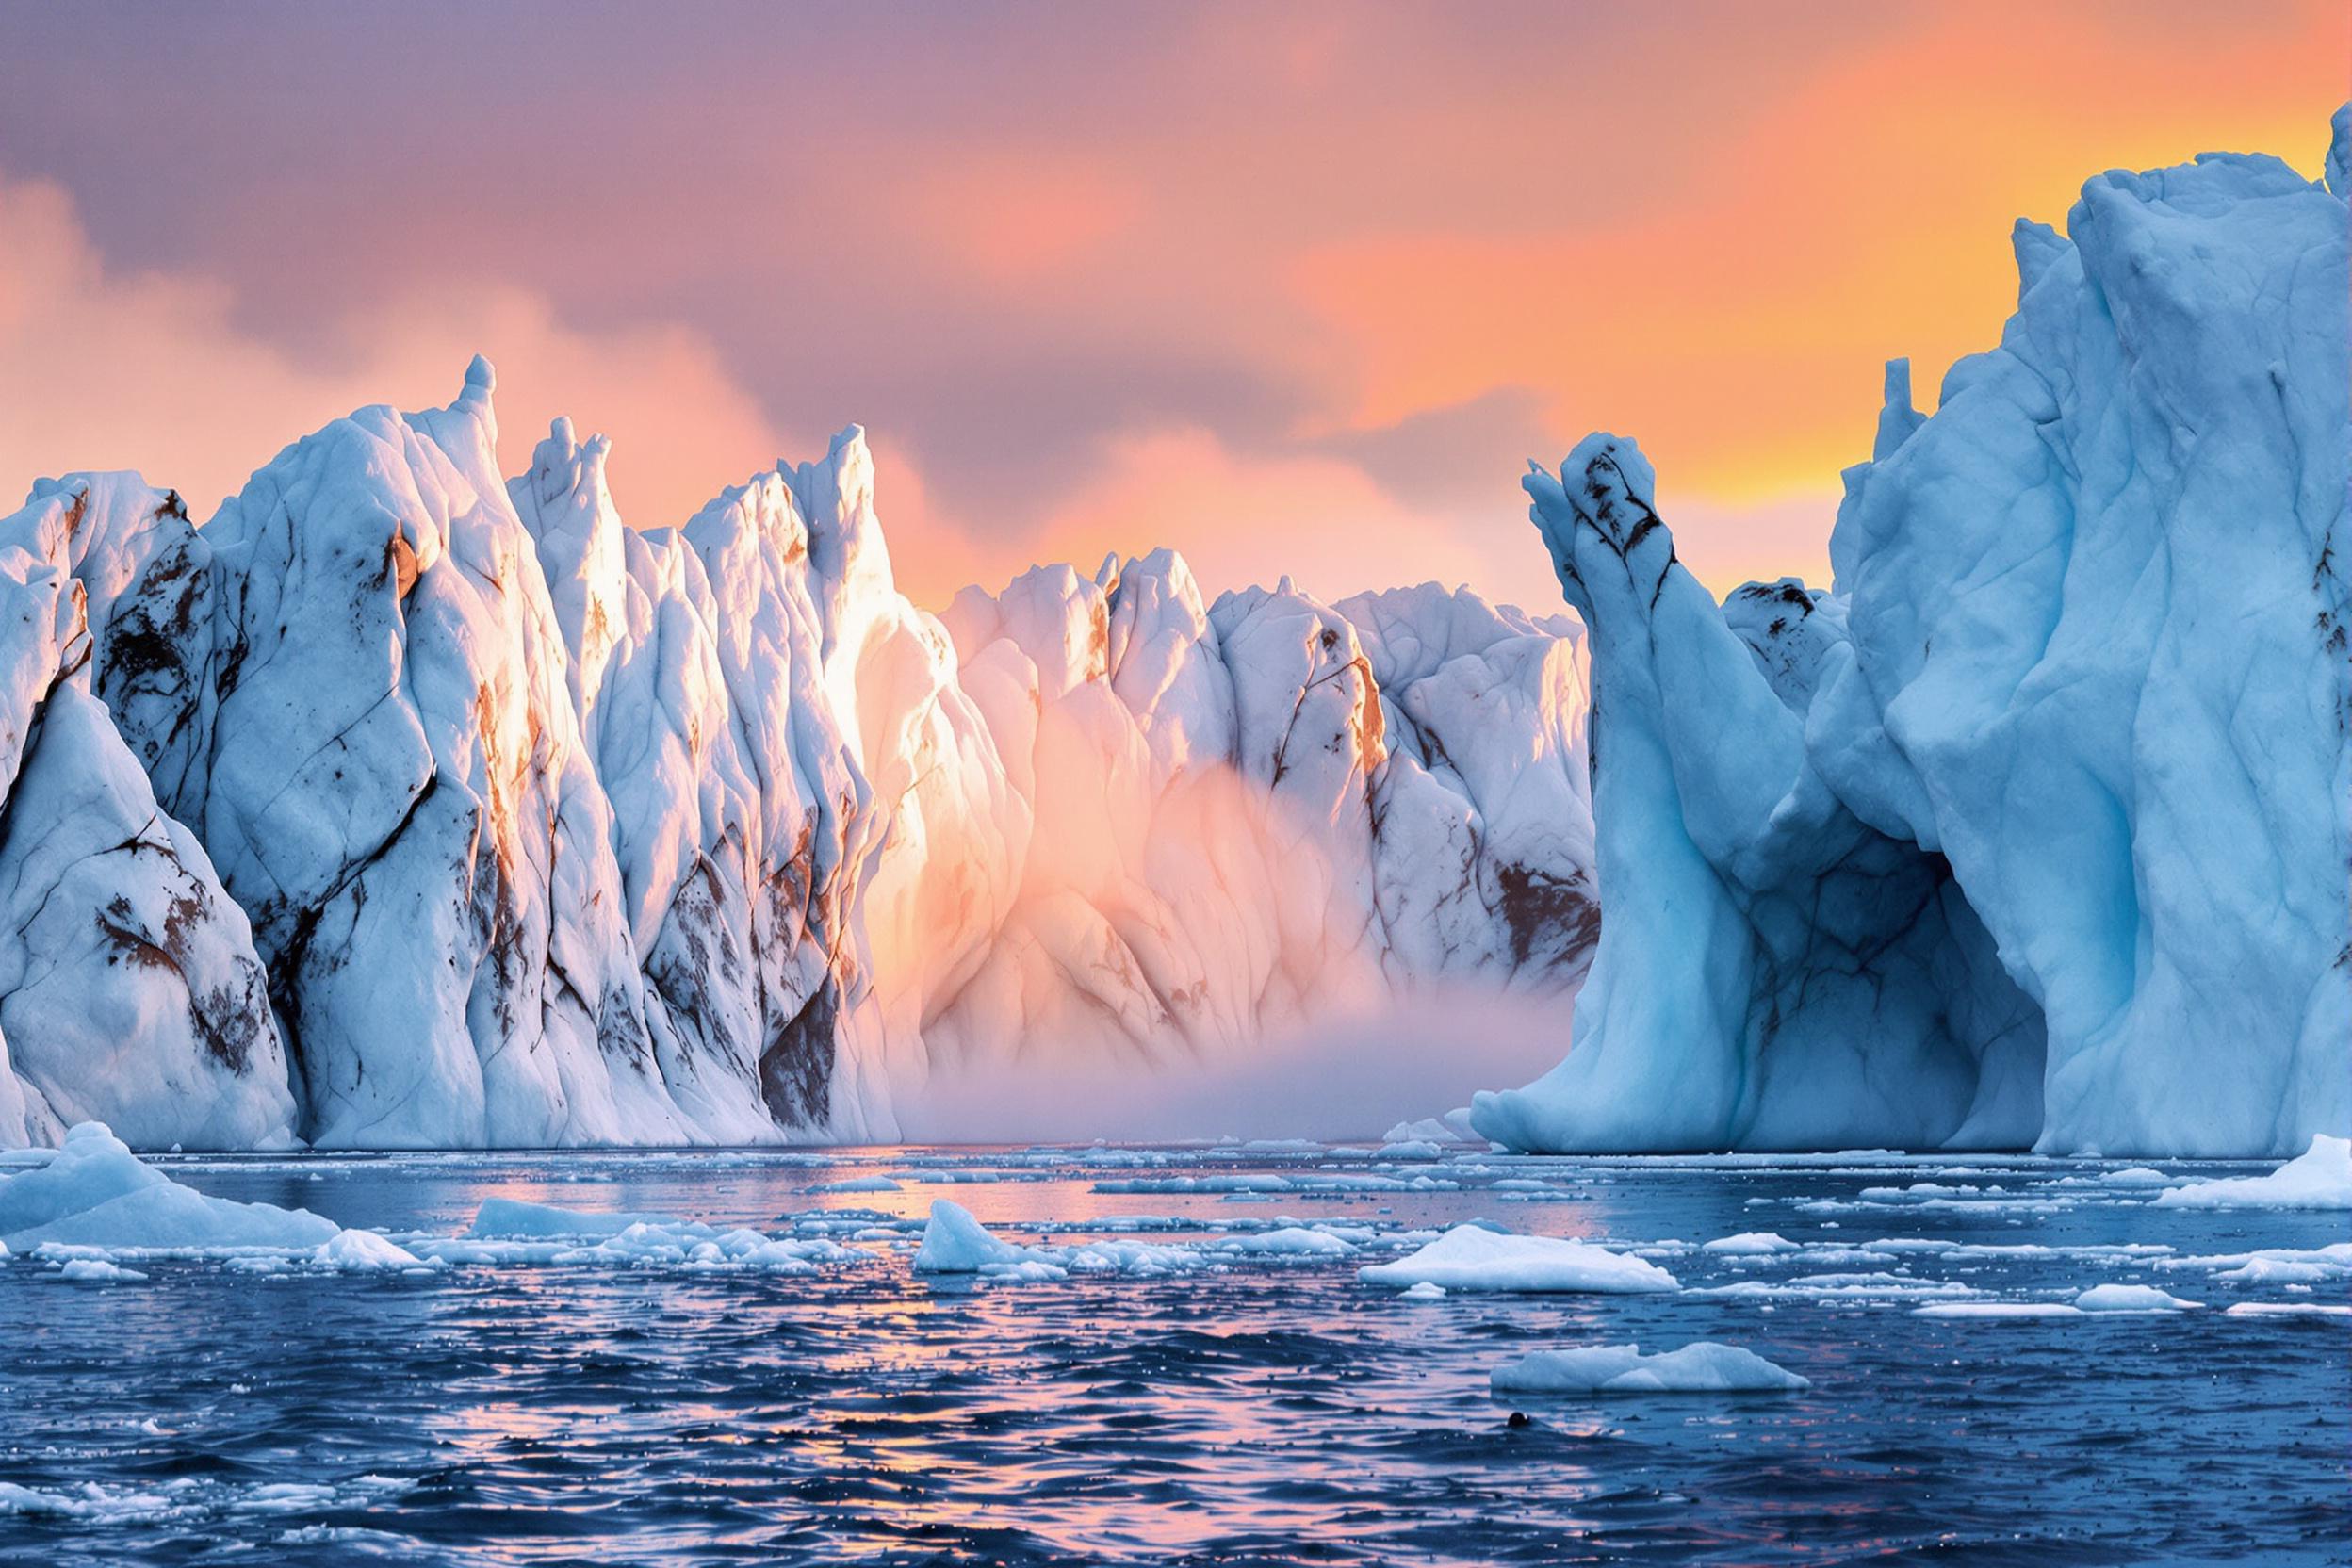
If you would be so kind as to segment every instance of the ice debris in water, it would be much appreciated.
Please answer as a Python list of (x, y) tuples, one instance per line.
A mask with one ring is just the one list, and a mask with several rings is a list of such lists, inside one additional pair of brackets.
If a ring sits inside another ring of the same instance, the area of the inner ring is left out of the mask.
[(2154, 1200), (2158, 1206), (2200, 1208), (2312, 1209), (2352, 1209), (2352, 1139), (2320, 1134), (2313, 1136), (2307, 1152), (2263, 1176), (2207, 1181), (2170, 1188)]
[(2107, 1283), (2084, 1289), (2070, 1301), (2029, 1301), (1972, 1300), (1936, 1302), (1914, 1310), (1917, 1316), (2030, 1319), (2068, 1317), (2108, 1314), (2142, 1315), (2176, 1313), (2199, 1309), (2203, 1303), (2176, 1297), (2155, 1287), (2142, 1284)]
[(2086, 1313), (2106, 1312), (2140, 1313), (2150, 1312), (2175, 1312), (2197, 1309), (2202, 1303), (2175, 1297), (2156, 1287), (2143, 1284), (2107, 1283), (2086, 1289), (2076, 1297), (2074, 1306)]
[(932, 1206), (930, 1217), (913, 1266), (916, 1272), (963, 1274), (1018, 1266), (1032, 1256), (1030, 1250), (994, 1236), (965, 1207), (946, 1200), (936, 1200)]
[(1634, 1344), (1534, 1353), (1493, 1372), (1490, 1384), (1495, 1393), (1540, 1394), (1633, 1394), (1805, 1391), (1811, 1381), (1745, 1348), (1702, 1340), (1674, 1350), (1645, 1355)]
[(1716, 1254), (1737, 1256), (1759, 1256), (1798, 1250), (1798, 1245), (1773, 1233), (1742, 1233), (1706, 1243), (1702, 1250)]
[(1359, 1280), (1370, 1284), (1403, 1288), (1428, 1282), (1451, 1290), (1609, 1293), (1671, 1292), (1680, 1287), (1673, 1275), (1653, 1263), (1577, 1240), (1495, 1233), (1472, 1223), (1452, 1228), (1405, 1258), (1359, 1269)]
[(484, 1200), (468, 1233), (458, 1238), (409, 1238), (408, 1246), (422, 1257), (447, 1264), (672, 1267), (685, 1272), (807, 1275), (823, 1266), (870, 1261), (874, 1254), (823, 1238), (794, 1239), (774, 1237), (745, 1227), (726, 1229), (662, 1214), (579, 1211), (498, 1198)]
[(1004, 1241), (989, 1233), (967, 1209), (947, 1200), (937, 1200), (912, 1267), (920, 1273), (977, 1275), (1002, 1281), (1046, 1282), (1063, 1280), (1074, 1273), (1111, 1273), (1140, 1276), (1158, 1276), (1197, 1268), (1207, 1260), (1200, 1253), (1182, 1249), (1107, 1238), (1067, 1247), (1026, 1247)]

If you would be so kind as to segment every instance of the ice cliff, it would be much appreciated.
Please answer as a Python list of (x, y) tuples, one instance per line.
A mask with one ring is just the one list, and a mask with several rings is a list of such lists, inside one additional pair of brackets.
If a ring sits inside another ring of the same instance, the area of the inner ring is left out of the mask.
[(1524, 482), (1564, 592), (1592, 635), (1594, 801), (1605, 929), (1564, 1062), (1524, 1090), (1479, 1096), (1474, 1124), (1502, 1143), (1541, 1150), (2032, 1145), (2051, 1151), (2280, 1156), (2352, 1126), (2352, 783), (2347, 376), (2346, 113), (2338, 113), (2324, 188), (2269, 157), (2209, 155), (2185, 167), (2091, 180), (2060, 236), (2030, 222), (2016, 229), (2020, 301), (1998, 349), (1955, 365), (1931, 418), (1912, 409), (1906, 365), (1892, 365), (1872, 460), (1851, 470), (1830, 545), (1836, 589), (1750, 583), (1719, 607), (1676, 561), (1649, 466), (1631, 441), (1597, 434)]
[(55, 1141), (74, 1122), (103, 1119), (135, 1145), (410, 1147), (890, 1137), (897, 1105), (945, 1070), (1048, 1060), (1216, 1061), (1304, 1020), (1450, 983), (1558, 995), (1579, 981), (1595, 938), (1581, 630), (1429, 586), (1325, 606), (1285, 585), (1207, 602), (1177, 556), (1042, 569), (932, 616), (895, 589), (863, 433), (846, 430), (822, 461), (762, 472), (673, 529), (625, 528), (605, 482), (606, 444), (559, 420), (520, 476), (498, 472), (491, 368), (477, 360), (450, 407), (412, 414), (368, 407), (288, 447), (200, 529), (173, 496), (122, 474), (44, 480), (0, 533), (0, 1142)]

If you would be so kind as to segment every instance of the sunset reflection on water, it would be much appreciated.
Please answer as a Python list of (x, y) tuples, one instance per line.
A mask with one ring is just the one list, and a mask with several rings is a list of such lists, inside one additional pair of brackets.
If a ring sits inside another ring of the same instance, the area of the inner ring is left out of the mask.
[[(2341, 1323), (2192, 1313), (2161, 1321), (1974, 1321), (1916, 1317), (1908, 1298), (1706, 1294), (1843, 1269), (2011, 1298), (2136, 1274), (2086, 1250), (2158, 1239), (2182, 1251), (2342, 1240), (2340, 1216), (2230, 1217), (2088, 1201), (1957, 1216), (1856, 1202), (1902, 1172), (1493, 1159), (1378, 1164), (1363, 1153), (1192, 1149), (1142, 1157), (1098, 1151), (875, 1150), (841, 1152), (187, 1160), (174, 1173), (223, 1196), (301, 1201), (343, 1222), (451, 1235), (492, 1196), (578, 1210), (669, 1215), (854, 1245), (868, 1260), (790, 1276), (602, 1266), (467, 1266), (434, 1277), (250, 1279), (210, 1266), (155, 1264), (149, 1285), (74, 1294), (24, 1263), (0, 1269), (0, 1333), (24, 1349), (0, 1376), (0, 1487), (122, 1502), (104, 1531), (62, 1514), (0, 1513), (0, 1540), (58, 1563), (182, 1560), (191, 1541), (291, 1561), (1331, 1562), (1828, 1563), (1940, 1549), (1974, 1561), (2068, 1564), (2161, 1551), (2295, 1562), (2344, 1529)], [(1620, 1297), (1455, 1294), (1425, 1304), (1357, 1283), (1354, 1267), (1464, 1219), (1649, 1250), (1683, 1282), (1680, 1293)], [(1157, 1276), (1082, 1273), (1035, 1285), (911, 1274), (906, 1262), (937, 1199), (963, 1204), (1008, 1241), (1077, 1244), (1111, 1235), (1185, 1250), (1294, 1220), (1361, 1238), (1349, 1258), (1221, 1263)], [(1493, 1396), (1488, 1374), (1531, 1350), (1633, 1341), (1662, 1349), (1706, 1337), (1749, 1348), (1813, 1380), (1795, 1396), (1592, 1399)], [(1885, 1235), (2010, 1249), (1868, 1264), (1745, 1262), (1696, 1249), (1706, 1239), (1772, 1228), (1832, 1256)], [(2184, 1466), (2247, 1499), (2238, 1519), (2184, 1520), (2169, 1509)], [(1219, 1174), (1282, 1175), (1305, 1188), (1269, 1194), (1103, 1190)], [(824, 1192), (826, 1184), (879, 1174), (897, 1191)], [(2025, 1163), (2004, 1181), (2049, 1181), (2064, 1168)]]

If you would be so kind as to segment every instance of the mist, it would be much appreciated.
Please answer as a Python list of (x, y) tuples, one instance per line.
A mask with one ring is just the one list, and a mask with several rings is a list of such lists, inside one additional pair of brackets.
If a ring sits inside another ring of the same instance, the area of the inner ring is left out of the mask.
[(1513, 997), (1465, 988), (1420, 994), (1361, 1016), (1327, 1019), (1304, 1028), (1261, 1038), (1252, 1054), (1193, 1066), (1164, 1066), (1054, 1054), (940, 1073), (899, 1108), (903, 1135), (911, 1141), (1005, 1142), (1119, 1141), (1299, 1137), (1336, 1141), (1375, 1139), (1399, 1120), (1437, 1116), (1467, 1103), (1474, 1090), (1518, 1086), (1556, 1065), (1567, 1045), (1574, 993)]

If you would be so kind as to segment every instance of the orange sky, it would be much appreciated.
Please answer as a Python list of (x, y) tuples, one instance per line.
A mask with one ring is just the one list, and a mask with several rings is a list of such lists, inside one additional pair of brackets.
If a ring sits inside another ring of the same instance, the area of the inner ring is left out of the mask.
[(1596, 426), (1637, 436), (1656, 459), (1683, 556), (1719, 591), (1754, 575), (1821, 575), (1839, 468), (1866, 453), (1883, 358), (1912, 355), (1924, 402), (1954, 355), (1991, 345), (2015, 294), (2006, 231), (2019, 213), (2059, 223), (2083, 178), (2221, 148), (2269, 150), (2315, 173), (2352, 39), (2342, 5), (1542, 4), (1478, 0), (1461, 5), (828, 7), (275, 8), (14, 8), (0, 16), (0, 54), (19, 66), (0, 105), (0, 492), (70, 466), (138, 466), (206, 510), (285, 441), (361, 401), (445, 401), (477, 348), (497, 359), (509, 468), (559, 411), (614, 436), (613, 489), (631, 522), (663, 525), (775, 456), (812, 456), (840, 423), (869, 425), (900, 579), (926, 602), (1040, 561), (1175, 545), (1214, 588), (1289, 572), (1324, 595), (1434, 577), (1542, 607), (1558, 602), (1524, 518), (1515, 476)]

